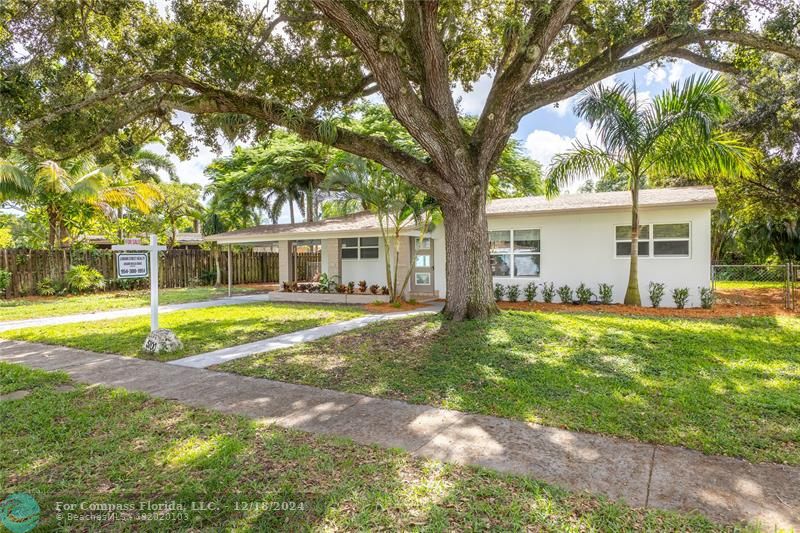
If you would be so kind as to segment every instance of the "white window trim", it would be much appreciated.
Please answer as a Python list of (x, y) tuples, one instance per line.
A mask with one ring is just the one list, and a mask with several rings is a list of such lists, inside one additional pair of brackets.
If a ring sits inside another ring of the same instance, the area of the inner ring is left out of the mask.
[[(493, 275), (493, 278), (508, 280), (513, 280), (517, 279), (522, 280), (541, 278), (542, 274), (542, 263), (541, 259), (542, 253), (542, 229), (538, 228), (498, 229), (490, 229), (491, 232), (509, 231), (511, 248), (509, 252), (492, 253), (490, 249), (490, 255), (510, 255), (511, 274), (507, 276), (503, 276)], [(528, 256), (539, 255), (539, 273), (534, 276), (515, 276), (515, 267), (514, 258), (517, 253), (515, 250), (515, 242), (514, 235), (516, 231), (531, 231), (534, 230), (539, 231), (540, 237), (539, 236), (540, 250), (537, 252), (519, 252), (518, 255), (523, 256)]]
[[(362, 246), (361, 241), (362, 238), (373, 238), (371, 237), (346, 237), (342, 239), (339, 255), (342, 262), (358, 262), (362, 261), (369, 262), (379, 261), (380, 257), (380, 237), (378, 237), (378, 244), (374, 246)], [(378, 256), (374, 258), (362, 258), (362, 249), (373, 249), (373, 248), (378, 250)], [(357, 250), (358, 257), (354, 258), (347, 258), (343, 257), (341, 251), (342, 249)], [(348, 238), (353, 239), (357, 239), (357, 246), (344, 246), (344, 239)]]
[[(692, 241), (693, 229), (691, 221), (683, 221), (679, 222), (657, 222), (645, 224), (640, 223), (640, 226), (649, 226), (649, 239), (640, 239), (640, 242), (646, 241), (649, 242), (649, 254), (646, 256), (639, 255), (638, 258), (649, 260), (678, 259), (691, 259), (693, 250)], [(668, 224), (687, 224), (689, 227), (689, 238), (655, 238), (653, 225), (666, 225)], [(687, 241), (689, 246), (688, 254), (684, 255), (656, 255), (654, 243), (657, 242), (672, 241)], [(614, 239), (613, 243), (614, 255), (615, 259), (622, 259), (629, 260), (631, 255), (618, 255), (616, 245), (620, 242), (630, 242), (630, 239), (616, 239), (616, 228), (631, 225), (629, 224), (615, 224), (613, 230), (613, 235)]]
[[(432, 272), (415, 272), (414, 275), (414, 285), (417, 286), (431, 286), (433, 282), (433, 279)], [(427, 275), (428, 277), (428, 283), (420, 283), (416, 280), (418, 275)]]

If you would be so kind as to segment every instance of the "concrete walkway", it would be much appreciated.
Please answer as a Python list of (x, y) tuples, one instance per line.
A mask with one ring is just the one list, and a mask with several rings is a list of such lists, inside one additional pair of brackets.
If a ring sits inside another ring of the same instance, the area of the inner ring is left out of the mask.
[[(141, 316), (150, 314), (150, 307), (125, 309), (40, 318), (14, 321), (0, 322), (0, 332), (26, 328), (66, 324)], [(270, 300), (269, 293), (246, 295), (187, 303), (159, 306), (159, 314), (189, 309), (197, 309), (210, 307), (265, 302)]]
[(196, 368), (207, 368), (214, 365), (256, 354), (287, 348), (300, 343), (311, 341), (353, 330), (378, 322), (423, 314), (432, 314), (441, 311), (443, 305), (439, 304), (410, 311), (393, 313), (368, 315), (349, 320), (316, 327), (236, 346), (174, 360), (168, 364)]
[(774, 464), (751, 464), (743, 460), (705, 455), (681, 448), (638, 443), (592, 434), (567, 431), (499, 418), (465, 413), (199, 369), (31, 343), (0, 341), (0, 361), (19, 363), (46, 370), (62, 370), (77, 381), (145, 392), (157, 397), (176, 400), (194, 406), (243, 415), (288, 428), (347, 437), (362, 443), (402, 448), (418, 456), (479, 465), (506, 472), (531, 476), (572, 490), (583, 490), (622, 500), (629, 505), (698, 512), (724, 523), (747, 521), (766, 528), (800, 528), (800, 468)]

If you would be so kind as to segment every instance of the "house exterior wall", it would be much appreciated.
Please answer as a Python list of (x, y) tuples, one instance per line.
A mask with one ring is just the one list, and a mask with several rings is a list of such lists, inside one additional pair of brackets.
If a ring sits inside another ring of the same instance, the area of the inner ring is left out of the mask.
[[(613, 284), (614, 302), (622, 302), (626, 290), (630, 263), (629, 257), (615, 257), (615, 226), (630, 224), (630, 209), (513, 217), (490, 217), (488, 230), (525, 229), (539, 229), (541, 233), (541, 269), (539, 277), (527, 278), (495, 277), (494, 283), (519, 284), (521, 291), (531, 281), (538, 283), (553, 282), (556, 287), (566, 284), (575, 289), (582, 281), (596, 293), (598, 283)], [(650, 305), (648, 286), (650, 281), (665, 283), (666, 289), (661, 306), (674, 306), (671, 296), (672, 288), (687, 287), (690, 291), (689, 306), (700, 306), (698, 287), (710, 287), (711, 227), (709, 207), (656, 207), (640, 209), (640, 221), (642, 225), (654, 223), (690, 223), (690, 257), (639, 257), (639, 282), (643, 305)], [(536, 300), (541, 300), (540, 290)]]
[(378, 258), (374, 259), (341, 259), (341, 273), (342, 283), (346, 284), (350, 281), (358, 282), (362, 280), (366, 281), (368, 285), (376, 284), (380, 286), (386, 285), (385, 263), (384, 242), (383, 238), (378, 238)]
[(278, 242), (279, 264), (279, 281), (282, 282), (286, 281), (290, 282), (294, 280), (291, 261), (291, 241), (283, 240)]

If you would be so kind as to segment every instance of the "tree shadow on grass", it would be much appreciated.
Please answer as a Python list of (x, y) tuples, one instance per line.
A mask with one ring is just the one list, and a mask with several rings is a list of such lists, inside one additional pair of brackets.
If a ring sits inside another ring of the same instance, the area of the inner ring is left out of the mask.
[[(510, 477), (481, 470), (414, 459), (406, 454), (262, 425), (239, 417), (221, 415), (119, 391), (94, 387), (66, 395), (44, 393), (7, 411), (0, 405), (4, 422), (0, 434), (9, 446), (0, 451), (0, 477), (6, 490), (29, 492), (39, 501), (43, 529), (56, 528), (56, 502), (98, 504), (181, 504), (185, 507), (187, 520), (116, 521), (113, 530), (296, 530), (320, 528), (358, 530), (427, 528), (435, 530), (493, 529), (523, 529), (527, 526), (566, 529), (580, 524), (615, 529), (634, 529), (648, 523), (674, 525), (676, 529), (709, 525), (700, 518), (680, 519), (660, 513), (634, 510), (588, 496), (572, 494), (525, 478)], [(89, 530), (108, 529), (108, 523), (93, 521), (67, 524)]]

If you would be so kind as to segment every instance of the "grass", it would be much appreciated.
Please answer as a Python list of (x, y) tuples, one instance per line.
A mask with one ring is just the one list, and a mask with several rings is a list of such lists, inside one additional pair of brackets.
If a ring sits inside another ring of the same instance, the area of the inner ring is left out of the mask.
[(360, 308), (351, 306), (325, 306), (273, 303), (254, 303), (178, 311), (162, 314), (159, 320), (160, 327), (173, 330), (185, 346), (179, 351), (152, 356), (142, 353), (142, 345), (149, 332), (150, 316), (145, 316), (15, 330), (1, 333), (1, 338), (61, 345), (98, 352), (112, 353), (135, 357), (156, 359), (164, 361), (250, 342), (363, 315), (364, 311)]
[[(150, 306), (150, 290), (133, 290), (70, 296), (22, 298), (6, 300), (0, 298), (0, 322), (5, 321), (20, 320), (122, 309), (126, 309)], [(227, 296), (227, 288), (199, 287), (193, 288), (161, 289), (159, 296), (160, 305), (176, 304), (213, 299)], [(250, 288), (234, 288), (234, 294), (242, 294), (252, 292)]]
[[(0, 402), (0, 486), (5, 493), (24, 492), (31, 494), (41, 507), (40, 530), (207, 531), (343, 530), (347, 531), (408, 530), (453, 531), (479, 529), (569, 531), (732, 531), (698, 516), (639, 509), (584, 494), (571, 493), (530, 479), (415, 458), (403, 452), (359, 445), (349, 441), (286, 430), (231, 415), (223, 415), (133, 393), (99, 387), (80, 387), (72, 392), (58, 393), (50, 386), (53, 379), (64, 380), (63, 374), (47, 374), (0, 363), (0, 387), (34, 388), (23, 400)], [(65, 512), (59, 522), (55, 504), (115, 504), (139, 506), (139, 502), (184, 504), (188, 509), (182, 521), (165, 514), (161, 520), (123, 522), (67, 521)], [(268, 504), (282, 504), (294, 510), (272, 510)], [(191, 509), (191, 502), (206, 502), (206, 509)]]
[(719, 280), (715, 282), (716, 289), (721, 290), (738, 290), (761, 289), (784, 289), (786, 285), (786, 281), (729, 281)]
[(449, 323), (438, 317), (420, 317), (383, 323), (343, 335), (226, 363), (214, 369), (243, 374), (522, 420), (569, 429), (600, 433), (649, 442), (690, 447), (709, 454), (736, 456), (753, 461), (800, 463), (800, 319), (787, 316), (712, 320), (690, 320), (620, 316), (616, 315), (530, 312), (504, 312), (490, 320)]

